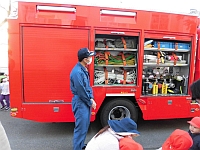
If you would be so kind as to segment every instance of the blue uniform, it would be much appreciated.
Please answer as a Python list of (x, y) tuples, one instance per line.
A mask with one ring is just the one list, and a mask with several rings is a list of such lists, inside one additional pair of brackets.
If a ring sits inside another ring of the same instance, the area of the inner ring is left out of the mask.
[(88, 130), (89, 125), (90, 123), (91, 109), (92, 101), (89, 99), (93, 99), (93, 94), (91, 86), (90, 88), (90, 84), (89, 75), (87, 69), (80, 64), (80, 62), (78, 62), (72, 70), (70, 76), (70, 88), (74, 96), (72, 99), (72, 108), (75, 118), (75, 124), (73, 142), (73, 150), (82, 150), (83, 145), (84, 147), (84, 143)]

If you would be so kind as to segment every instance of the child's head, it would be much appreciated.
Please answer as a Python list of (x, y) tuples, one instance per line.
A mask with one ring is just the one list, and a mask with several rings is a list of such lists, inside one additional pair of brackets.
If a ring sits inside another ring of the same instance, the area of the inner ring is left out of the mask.
[(190, 86), (190, 89), (192, 94), (192, 98), (198, 100), (200, 100), (200, 87), (199, 89), (200, 85), (200, 79), (196, 81)]
[(187, 150), (193, 145), (193, 141), (191, 137), (188, 132), (184, 131), (185, 130), (176, 129), (166, 140), (162, 146), (162, 150)]
[(200, 117), (195, 117), (190, 121), (187, 122), (190, 124), (189, 129), (191, 132), (192, 133), (200, 133)]

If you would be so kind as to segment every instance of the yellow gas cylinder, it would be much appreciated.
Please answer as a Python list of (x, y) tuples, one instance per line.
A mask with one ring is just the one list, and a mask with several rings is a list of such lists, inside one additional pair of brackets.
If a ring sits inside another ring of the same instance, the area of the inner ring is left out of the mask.
[(153, 85), (153, 89), (152, 92), (153, 90), (152, 94), (158, 94), (158, 86), (155, 81)]

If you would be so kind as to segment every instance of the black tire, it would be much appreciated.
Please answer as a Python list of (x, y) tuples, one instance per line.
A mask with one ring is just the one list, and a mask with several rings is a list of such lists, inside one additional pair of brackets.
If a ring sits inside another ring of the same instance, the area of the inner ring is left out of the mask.
[(110, 101), (103, 105), (100, 115), (100, 120), (101, 124), (103, 127), (107, 125), (108, 124), (107, 121), (110, 120), (120, 120), (127, 117), (133, 119), (135, 121), (137, 121), (138, 117), (138, 113), (137, 109), (133, 103), (129, 100), (125, 98), (115, 98), (117, 99), (108, 100)]

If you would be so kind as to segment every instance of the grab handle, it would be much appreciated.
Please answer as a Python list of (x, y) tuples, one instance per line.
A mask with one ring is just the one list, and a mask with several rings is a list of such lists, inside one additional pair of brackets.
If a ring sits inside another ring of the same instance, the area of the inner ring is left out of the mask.
[(37, 5), (37, 10), (40, 11), (40, 10), (43, 11), (54, 11), (69, 12), (74, 12), (75, 13), (76, 12), (76, 8), (65, 7), (55, 6), (43, 6)]
[(163, 39), (176, 39), (176, 37), (164, 36)]

